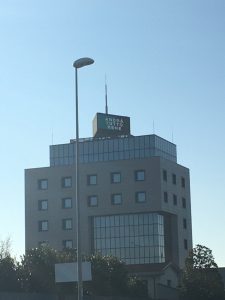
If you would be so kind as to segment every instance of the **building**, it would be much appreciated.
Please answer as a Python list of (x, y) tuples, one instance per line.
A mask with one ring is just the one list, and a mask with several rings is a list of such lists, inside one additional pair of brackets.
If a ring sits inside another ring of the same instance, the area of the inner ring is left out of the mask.
[[(157, 296), (156, 284), (162, 284), (168, 287), (176, 287), (180, 268), (184, 267), (184, 262), (192, 245), (192, 231), (189, 170), (177, 163), (176, 145), (154, 134), (141, 136), (133, 136), (130, 132), (130, 118), (128, 117), (97, 113), (93, 122), (93, 138), (79, 139), (80, 167), (80, 174), (79, 178), (81, 226), (82, 230), (81, 249), (84, 254), (99, 252), (105, 255), (110, 254), (118, 257), (128, 265), (130, 271), (146, 279), (154, 297)], [(50, 146), (50, 166), (25, 170), (25, 213), (26, 249), (48, 244), (57, 249), (76, 246), (75, 209), (75, 140), (71, 140), (69, 144), (54, 145)]]

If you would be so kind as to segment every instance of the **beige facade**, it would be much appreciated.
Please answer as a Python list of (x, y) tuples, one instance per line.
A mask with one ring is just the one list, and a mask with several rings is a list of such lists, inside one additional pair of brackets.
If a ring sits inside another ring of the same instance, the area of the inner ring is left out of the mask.
[[(178, 268), (182, 268), (189, 251), (192, 247), (192, 231), (189, 170), (176, 162), (176, 146), (154, 135), (137, 137), (114, 137), (105, 140), (95, 139), (80, 141), (81, 151), (79, 180), (80, 194), (81, 240), (81, 249), (83, 254), (89, 254), (96, 252), (117, 256), (131, 266), (136, 266), (139, 273), (143, 274), (145, 268), (157, 265), (159, 278), (157, 277), (158, 282), (173, 287), (177, 285), (177, 276), (174, 280), (174, 271), (164, 271), (165, 265), (171, 264)], [(75, 197), (76, 167), (74, 163), (74, 140), (68, 144), (52, 146), (50, 150), (50, 167), (25, 169), (25, 215), (26, 249), (32, 248), (47, 243), (52, 247), (60, 250), (65, 247), (76, 247)], [(148, 281), (149, 286), (153, 283), (150, 271)]]
[[(182, 267), (188, 251), (192, 246), (191, 225), (189, 177), (188, 169), (168, 161), (159, 157), (153, 157), (148, 159), (130, 160), (115, 162), (102, 162), (82, 164), (80, 170), (80, 199), (82, 239), (82, 253), (89, 254), (93, 251), (92, 244), (92, 229), (90, 223), (90, 219), (94, 216), (127, 214), (153, 212), (160, 212), (167, 218), (170, 228), (166, 228), (166, 233), (168, 230), (168, 237), (166, 240), (169, 249), (166, 254), (168, 258), (173, 260), (178, 266)], [(26, 249), (36, 247), (43, 242), (47, 242), (53, 247), (57, 249), (62, 249), (64, 240), (71, 240), (75, 244), (75, 197), (75, 166), (59, 167), (51, 167), (25, 170), (25, 179), (26, 187), (25, 191), (26, 223)], [(146, 200), (142, 203), (137, 203), (135, 197), (136, 193), (143, 190), (146, 194)], [(122, 198), (122, 203), (114, 206), (111, 201), (112, 194), (121, 194)], [(135, 172), (139, 170), (145, 171), (145, 180), (141, 181), (135, 181)], [(111, 175), (115, 172), (121, 173), (121, 183), (111, 183)], [(62, 208), (62, 201), (67, 198), (72, 198), (72, 208)], [(72, 219), (72, 228), (67, 230), (63, 229), (63, 219)], [(43, 190), (38, 187), (38, 181), (46, 178), (48, 182), (48, 188)], [(38, 222), (48, 220), (48, 229), (43, 231), (39, 231)], [(87, 180), (89, 175), (97, 175), (97, 185), (89, 185)], [(97, 196), (97, 206), (90, 206), (88, 200), (91, 195)], [(71, 178), (71, 187), (63, 187), (62, 182), (63, 178)], [(42, 210), (38, 205), (43, 200), (48, 200), (47, 209)], [(163, 173), (164, 169), (167, 173), (167, 181), (163, 180)], [(176, 184), (172, 184), (172, 174), (176, 175)], [(181, 178), (185, 178), (185, 187), (181, 187)], [(168, 202), (165, 202), (164, 195), (165, 191), (168, 195)], [(182, 202), (183, 197), (186, 201), (186, 206), (184, 209)], [(177, 204), (172, 201), (175, 194), (177, 198)], [(187, 241), (187, 249), (184, 248), (185, 238)], [(183, 227), (184, 218), (186, 221), (186, 228)]]

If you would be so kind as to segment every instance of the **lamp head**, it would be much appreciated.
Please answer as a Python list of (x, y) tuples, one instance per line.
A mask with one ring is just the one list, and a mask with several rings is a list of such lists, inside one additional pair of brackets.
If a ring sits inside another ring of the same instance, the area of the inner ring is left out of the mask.
[(86, 57), (82, 58), (81, 58), (75, 61), (74, 60), (73, 67), (77, 69), (79, 68), (82, 68), (83, 67), (94, 63), (94, 60), (90, 58)]

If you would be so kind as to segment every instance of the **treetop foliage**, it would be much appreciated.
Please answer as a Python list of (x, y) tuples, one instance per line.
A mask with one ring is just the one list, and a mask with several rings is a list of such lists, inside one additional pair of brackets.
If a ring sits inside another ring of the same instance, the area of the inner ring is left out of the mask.
[(188, 257), (186, 261), (186, 266), (187, 264), (195, 269), (201, 269), (214, 268), (218, 268), (217, 264), (216, 263), (212, 254), (212, 250), (211, 250), (205, 246), (197, 244), (195, 248), (193, 248)]
[[(11, 258), (8, 243), (1, 243), (2, 247), (0, 249), (0, 291), (14, 291), (35, 292), (44, 293), (73, 294), (76, 292), (76, 283), (67, 283), (55, 284), (55, 263), (66, 263), (76, 261), (76, 249), (66, 249), (63, 251), (57, 251), (49, 247), (43, 247), (27, 250), (25, 255), (22, 256), (20, 262), (16, 262), (15, 259)], [(116, 258), (111, 256), (102, 256), (97, 254), (82, 258), (92, 263), (92, 281), (83, 283), (84, 293), (91, 295), (110, 296), (114, 295), (125, 296), (147, 296), (147, 291), (146, 287), (141, 281), (134, 277), (132, 278), (128, 275), (125, 264), (120, 261)]]
[(215, 261), (211, 250), (205, 246), (197, 245), (190, 253), (186, 261), (185, 268), (183, 272), (182, 280), (181, 285), (181, 299), (190, 300), (220, 300), (225, 299), (223, 282), (221, 277), (218, 271), (218, 267)]

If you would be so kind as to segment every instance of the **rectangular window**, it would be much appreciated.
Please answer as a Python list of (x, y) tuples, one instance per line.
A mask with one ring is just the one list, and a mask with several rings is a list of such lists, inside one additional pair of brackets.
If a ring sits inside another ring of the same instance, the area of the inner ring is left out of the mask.
[(167, 172), (164, 168), (163, 173), (163, 179), (166, 183), (167, 181)]
[(187, 250), (188, 248), (188, 243), (187, 239), (184, 239), (184, 249)]
[(138, 192), (136, 192), (136, 201), (137, 203), (141, 203), (146, 202), (146, 192), (142, 191)]
[(185, 208), (186, 208), (186, 199), (184, 198), (182, 198), (182, 207)]
[(64, 188), (68, 188), (72, 187), (72, 177), (63, 177), (62, 180), (62, 187)]
[(182, 188), (185, 188), (185, 178), (183, 177), (181, 177), (181, 184)]
[(176, 207), (177, 203), (177, 195), (173, 194), (173, 203)]
[(111, 199), (111, 203), (114, 205), (118, 205), (122, 204), (122, 194), (112, 194)]
[(46, 179), (39, 179), (38, 182), (38, 189), (41, 190), (47, 190), (48, 188), (48, 180)]
[(38, 243), (38, 247), (45, 247), (49, 245), (49, 242), (47, 241), (39, 241)]
[(114, 172), (112, 173), (111, 174), (111, 183), (120, 183), (121, 181), (121, 173), (119, 172)]
[(145, 171), (143, 170), (139, 170), (135, 171), (135, 180), (138, 181), (144, 181), (145, 179)]
[(87, 178), (87, 184), (90, 185), (97, 185), (97, 175), (95, 174), (91, 175), (88, 175)]
[(165, 190), (164, 195), (164, 202), (167, 203), (168, 203), (168, 194)]
[(175, 186), (176, 184), (176, 174), (172, 174), (172, 182)]
[(48, 231), (48, 221), (47, 220), (43, 220), (38, 222), (38, 227), (40, 232), (43, 231)]
[(72, 219), (70, 218), (66, 219), (63, 219), (62, 222), (62, 226), (63, 230), (71, 230), (72, 228)]
[(98, 197), (96, 195), (92, 195), (88, 197), (88, 205), (89, 207), (98, 206)]
[(62, 201), (62, 208), (64, 209), (68, 209), (72, 208), (72, 198), (63, 198)]
[(63, 240), (62, 245), (63, 243), (63, 248), (66, 249), (72, 249), (73, 247), (73, 241), (71, 240)]
[(38, 200), (38, 209), (41, 210), (48, 210), (48, 200)]
[(186, 229), (187, 229), (187, 221), (185, 217), (183, 220), (183, 228)]

